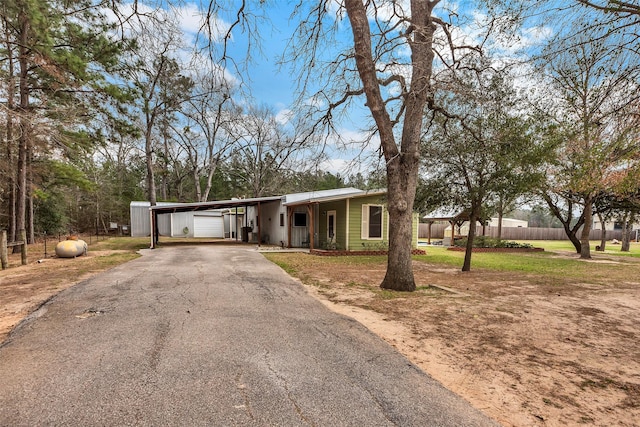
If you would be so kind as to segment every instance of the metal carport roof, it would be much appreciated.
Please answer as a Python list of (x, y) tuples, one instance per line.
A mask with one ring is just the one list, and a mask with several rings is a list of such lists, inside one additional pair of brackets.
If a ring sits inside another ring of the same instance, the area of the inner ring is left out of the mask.
[(241, 199), (236, 199), (217, 201), (187, 203), (165, 204), (153, 206), (149, 207), (151, 218), (151, 248), (154, 249), (158, 241), (159, 234), (158, 229), (157, 215), (162, 214), (181, 212), (187, 212), (217, 209), (224, 209), (238, 207), (258, 206), (263, 203), (278, 201), (282, 200), (284, 196), (269, 196), (267, 197)]

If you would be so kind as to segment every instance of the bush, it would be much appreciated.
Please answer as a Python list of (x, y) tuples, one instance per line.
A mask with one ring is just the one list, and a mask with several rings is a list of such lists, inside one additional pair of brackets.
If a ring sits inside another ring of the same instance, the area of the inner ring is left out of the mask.
[[(512, 241), (506, 241), (484, 236), (478, 236), (474, 238), (473, 247), (480, 248), (526, 248), (530, 249), (534, 247), (530, 244), (524, 243), (520, 243)], [(456, 246), (466, 247), (467, 243), (467, 238), (456, 240)]]

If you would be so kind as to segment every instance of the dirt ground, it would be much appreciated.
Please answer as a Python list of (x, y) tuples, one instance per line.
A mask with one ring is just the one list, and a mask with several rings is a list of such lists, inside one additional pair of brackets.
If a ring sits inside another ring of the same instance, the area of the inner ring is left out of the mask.
[(25, 266), (20, 266), (20, 254), (9, 254), (10, 269), (0, 271), (0, 344), (4, 341), (11, 330), (23, 319), (54, 295), (75, 284), (114, 265), (135, 257), (129, 250), (90, 250), (86, 256), (64, 259), (49, 256), (45, 257), (41, 253), (39, 259), (37, 252), (29, 256), (29, 263)]
[[(600, 283), (546, 283), (533, 276), (488, 272), (461, 273), (458, 269), (415, 262), (414, 269), (419, 291), (399, 297), (378, 289), (385, 270), (384, 260), (367, 264), (335, 264), (326, 269), (325, 259), (296, 253), (300, 262), (294, 269), (309, 291), (334, 310), (355, 318), (384, 339), (433, 377), (505, 426), (640, 426), (640, 264), (637, 259), (594, 259), (595, 263), (620, 263), (620, 269), (631, 271), (627, 279), (604, 285)], [(73, 259), (48, 259), (0, 272), (0, 343), (18, 322), (54, 294), (122, 260), (123, 251), (89, 251), (89, 256)]]
[[(295, 265), (296, 275), (306, 283), (309, 290), (323, 300), (334, 310), (355, 318), (384, 339), (433, 377), (505, 426), (639, 426), (640, 420), (640, 259), (624, 259), (619, 266), (627, 280), (611, 284), (593, 283), (544, 283), (539, 277), (482, 271), (463, 273), (458, 269), (414, 262), (415, 279), (420, 286), (437, 285), (403, 297), (388, 295), (377, 287), (384, 275), (385, 264), (356, 267), (336, 264), (328, 268), (319, 268), (312, 259)], [(598, 257), (592, 263), (617, 264), (621, 261)]]

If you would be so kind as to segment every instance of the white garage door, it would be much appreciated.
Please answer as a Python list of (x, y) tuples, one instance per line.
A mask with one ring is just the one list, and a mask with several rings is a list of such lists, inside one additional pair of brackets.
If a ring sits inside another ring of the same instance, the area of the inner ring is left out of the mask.
[(224, 228), (223, 217), (201, 216), (194, 216), (194, 237), (207, 237), (224, 238)]

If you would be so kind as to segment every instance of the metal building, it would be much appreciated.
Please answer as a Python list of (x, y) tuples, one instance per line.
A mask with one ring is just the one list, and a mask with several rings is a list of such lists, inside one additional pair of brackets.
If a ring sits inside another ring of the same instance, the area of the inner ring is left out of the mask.
[[(212, 210), (185, 212), (171, 212), (158, 215), (158, 231), (160, 236), (171, 237), (200, 237), (221, 238), (225, 237), (225, 219), (223, 210), (210, 209)], [(131, 229), (131, 237), (147, 237), (151, 235), (150, 218), (150, 202), (134, 201), (130, 205)], [(161, 207), (172, 206), (176, 206), (176, 203), (159, 202), (156, 206)]]

